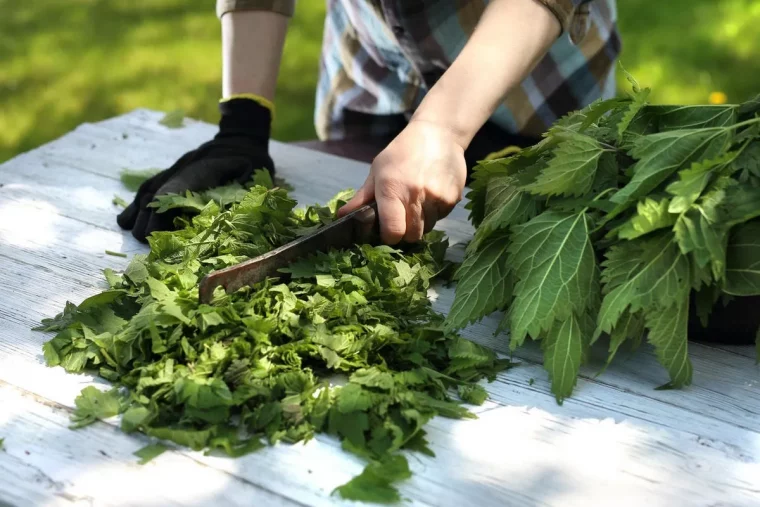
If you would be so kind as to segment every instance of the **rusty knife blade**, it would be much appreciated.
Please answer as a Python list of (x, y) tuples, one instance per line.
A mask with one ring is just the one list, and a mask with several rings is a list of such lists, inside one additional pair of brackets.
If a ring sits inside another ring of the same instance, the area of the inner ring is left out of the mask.
[(323, 227), (312, 233), (304, 236), (262, 255), (232, 266), (210, 273), (203, 278), (199, 285), (199, 301), (206, 304), (212, 301), (214, 290), (221, 285), (228, 294), (244, 286), (252, 285), (269, 277), (282, 275), (277, 271), (298, 259), (316, 252), (325, 252), (333, 248), (347, 248), (356, 244), (375, 243), (379, 240), (379, 228), (376, 202), (372, 202)]

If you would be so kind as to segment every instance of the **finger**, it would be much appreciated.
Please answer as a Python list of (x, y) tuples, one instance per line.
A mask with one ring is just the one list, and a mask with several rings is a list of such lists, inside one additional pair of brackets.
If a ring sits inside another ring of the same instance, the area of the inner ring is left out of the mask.
[(338, 210), (338, 217), (342, 217), (368, 203), (375, 197), (374, 192), (374, 180), (371, 174), (370, 175), (362, 186), (348, 202)]
[(406, 207), (406, 229), (403, 240), (409, 243), (414, 243), (422, 239), (425, 222), (422, 206), (417, 202), (413, 202)]
[(134, 238), (141, 242), (146, 242), (146, 236), (145, 232), (147, 227), (148, 222), (153, 211), (147, 210), (141, 210), (138, 214), (132, 229), (132, 234)]
[(438, 219), (438, 215), (434, 207), (427, 205), (429, 206), (423, 206), (424, 222), (424, 234), (426, 234), (433, 230), (435, 226)]
[(146, 238), (152, 233), (156, 231), (165, 231), (174, 229), (174, 220), (181, 215), (181, 209), (173, 209), (160, 213), (154, 211), (150, 213), (148, 220), (143, 233)]
[(141, 196), (139, 203), (138, 213), (132, 228), (132, 233), (135, 238), (142, 242), (146, 242), (146, 230), (148, 222), (153, 211), (147, 206), (154, 198), (153, 193)]
[(135, 223), (137, 216), (139, 212), (139, 208), (137, 202), (133, 200), (117, 217), (117, 222), (120, 227), (127, 230), (132, 229)]
[(133, 229), (140, 211), (145, 209), (145, 207), (153, 198), (156, 191), (169, 177), (166, 170), (148, 179), (141, 184), (133, 200), (117, 217), (117, 224), (124, 229)]
[(377, 200), (380, 228), (380, 233), (382, 241), (389, 245), (394, 245), (400, 242), (406, 233), (407, 225), (407, 214), (406, 209), (403, 203), (400, 199), (391, 196), (385, 197), (377, 196)]

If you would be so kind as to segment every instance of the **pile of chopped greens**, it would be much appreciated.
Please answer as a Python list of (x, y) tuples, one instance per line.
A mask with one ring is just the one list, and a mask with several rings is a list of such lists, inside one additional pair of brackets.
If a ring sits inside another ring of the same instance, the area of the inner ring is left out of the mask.
[[(510, 364), (481, 346), (444, 331), (442, 318), (432, 310), (426, 293), (431, 279), (447, 267), (443, 258), (448, 242), (435, 230), (419, 244), (401, 250), (383, 246), (360, 245), (351, 249), (315, 255), (292, 264), (282, 276), (228, 295), (219, 287), (211, 304), (198, 304), (198, 282), (204, 275), (268, 251), (333, 220), (345, 192), (326, 205), (299, 209), (283, 188), (273, 188), (265, 173), (258, 173), (258, 185), (240, 192), (240, 188), (225, 188), (210, 200), (196, 194), (162, 197), (157, 206), (198, 211), (178, 219), (182, 227), (174, 232), (156, 232), (149, 237), (150, 254), (135, 255), (123, 273), (104, 270), (109, 289), (76, 305), (68, 303), (60, 315), (44, 321), (41, 330), (58, 332), (43, 348), (48, 365), (59, 365), (71, 372), (93, 371), (116, 385), (110, 392), (87, 386), (76, 400), (73, 427), (80, 427), (121, 413), (121, 428), (127, 432), (138, 431), (191, 448), (241, 456), (263, 447), (266, 443), (307, 441), (321, 431), (340, 437), (344, 449), (368, 459), (363, 473), (336, 490), (343, 498), (381, 502), (400, 500), (394, 483), (411, 475), (403, 450), (433, 454), (426, 444), (424, 426), (435, 414), (453, 418), (474, 417), (461, 403), (483, 404), (487, 394), (477, 381), (491, 378)], [(154, 445), (137, 455), (144, 461), (161, 453), (163, 447)]]
[(446, 323), (447, 330), (458, 329), (496, 310), (506, 310), (500, 329), (510, 331), (510, 349), (522, 346), (527, 337), (540, 341), (554, 393), (559, 402), (571, 394), (590, 345), (603, 335), (610, 336), (608, 364), (625, 341), (637, 346), (645, 335), (671, 378), (666, 387), (682, 387), (692, 382), (692, 366), (687, 352), (688, 318), (691, 304), (705, 326), (713, 308), (733, 297), (760, 295), (760, 97), (740, 105), (690, 106), (655, 106), (647, 103), (650, 92), (630, 78), (634, 90), (630, 97), (598, 101), (559, 120), (537, 144), (514, 155), (481, 163), (473, 176), (468, 205), (476, 232), (457, 275), (456, 297)]

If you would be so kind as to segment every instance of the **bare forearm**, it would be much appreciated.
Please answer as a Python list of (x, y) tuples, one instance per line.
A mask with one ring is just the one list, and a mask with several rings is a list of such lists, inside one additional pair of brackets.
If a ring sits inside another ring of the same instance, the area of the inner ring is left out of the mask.
[(535, 0), (494, 0), (486, 9), (475, 31), (458, 57), (427, 95), (414, 115), (413, 119), (435, 123), (450, 130), (463, 147), (467, 146), (480, 128), (493, 113), (509, 91), (523, 80), (549, 49), (560, 33), (560, 25), (555, 16), (545, 7)]
[(266, 11), (234, 11), (222, 15), (223, 79), (223, 97), (246, 93), (259, 95), (271, 101), (274, 99), (275, 89), (287, 27), (288, 18), (282, 14)]

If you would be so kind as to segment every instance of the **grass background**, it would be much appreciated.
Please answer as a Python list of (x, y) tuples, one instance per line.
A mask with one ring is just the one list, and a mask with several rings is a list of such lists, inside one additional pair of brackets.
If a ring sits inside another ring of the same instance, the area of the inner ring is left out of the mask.
[[(101, 120), (141, 107), (163, 110), (182, 109), (195, 118), (216, 122), (221, 79), (220, 54), (220, 27), (211, 1), (163, 0), (67, 0), (0, 1), (0, 162), (55, 138), (84, 122)], [(622, 62), (641, 84), (653, 87), (653, 101), (661, 103), (706, 103), (711, 92), (724, 92), (730, 102), (743, 101), (760, 90), (760, 0), (619, 0), (619, 23), (623, 39)], [(278, 110), (273, 136), (281, 141), (314, 138), (312, 115), (325, 5), (321, 0), (300, 1), (288, 34), (276, 99)]]

